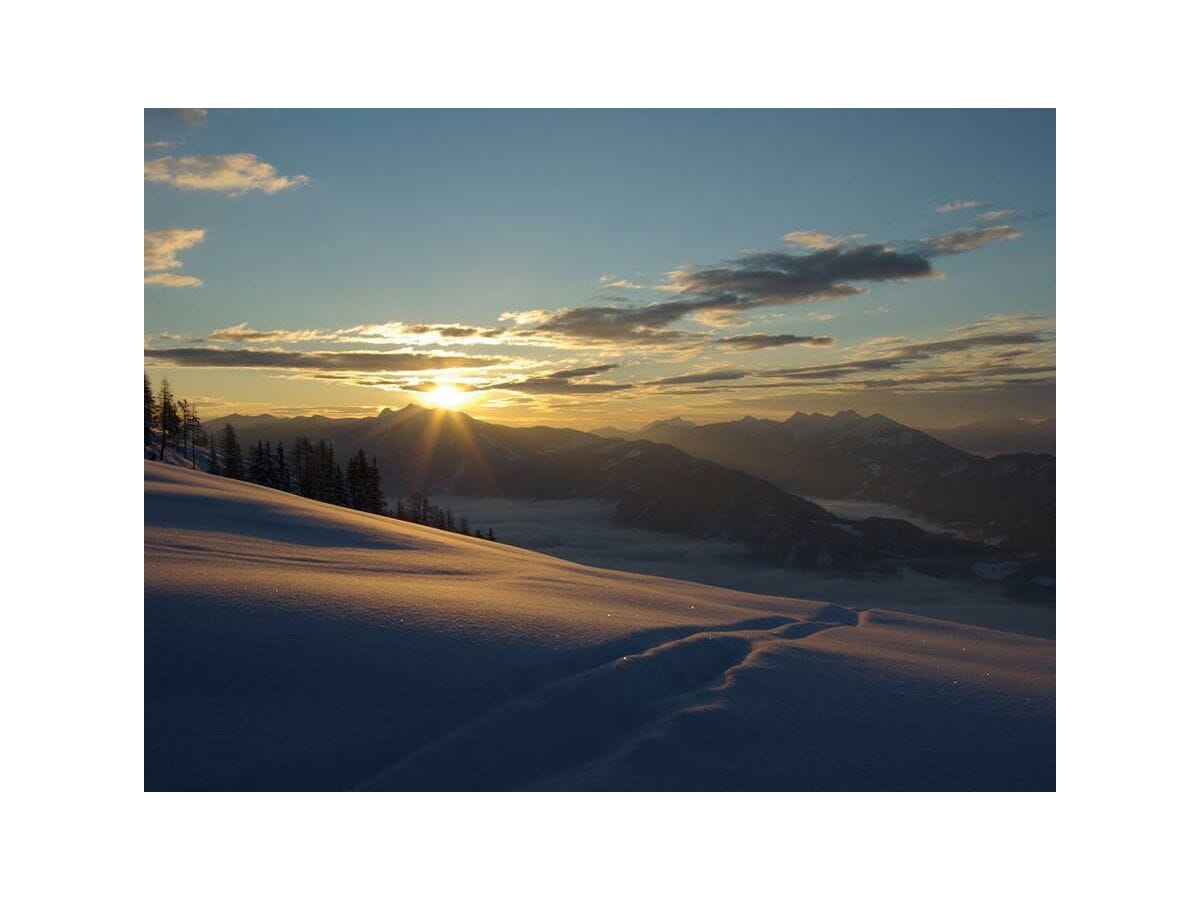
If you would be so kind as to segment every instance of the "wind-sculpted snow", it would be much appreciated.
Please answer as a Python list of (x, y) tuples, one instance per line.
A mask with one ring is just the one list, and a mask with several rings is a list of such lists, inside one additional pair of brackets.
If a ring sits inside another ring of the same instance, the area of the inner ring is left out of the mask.
[(869, 612), (581, 566), (528, 551), (305, 500), (288, 494), (153, 462), (145, 463), (145, 612), (146, 788), (151, 789), (655, 789), (1054, 788), (1054, 642), (891, 613)]

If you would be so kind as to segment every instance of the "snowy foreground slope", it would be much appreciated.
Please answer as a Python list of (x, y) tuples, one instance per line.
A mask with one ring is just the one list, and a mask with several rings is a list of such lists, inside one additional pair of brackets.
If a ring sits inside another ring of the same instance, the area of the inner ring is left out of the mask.
[(309, 501), (272, 490), (149, 461), (145, 463), (145, 784), (147, 789), (1049, 789), (1055, 788), (1055, 642), (899, 614), (864, 611), (585, 567), (539, 554)]

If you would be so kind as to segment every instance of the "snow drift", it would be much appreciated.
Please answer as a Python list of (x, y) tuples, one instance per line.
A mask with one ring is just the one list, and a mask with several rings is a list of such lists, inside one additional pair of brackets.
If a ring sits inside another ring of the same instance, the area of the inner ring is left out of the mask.
[(273, 490), (148, 461), (145, 465), (145, 784), (147, 789), (1051, 789), (1055, 782), (1054, 642), (888, 612), (866, 611), (591, 568), (527, 551), (310, 501)]

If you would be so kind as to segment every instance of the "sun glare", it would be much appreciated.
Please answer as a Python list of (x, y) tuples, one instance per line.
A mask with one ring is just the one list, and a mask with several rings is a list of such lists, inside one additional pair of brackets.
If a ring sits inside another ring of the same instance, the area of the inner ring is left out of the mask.
[(467, 393), (453, 385), (440, 385), (424, 393), (424, 399), (430, 403), (440, 408), (455, 409), (465, 403), (468, 397)]

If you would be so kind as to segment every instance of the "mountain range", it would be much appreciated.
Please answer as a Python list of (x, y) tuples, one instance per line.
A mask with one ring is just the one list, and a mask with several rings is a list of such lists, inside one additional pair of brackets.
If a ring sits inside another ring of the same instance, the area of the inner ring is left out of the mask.
[(1014, 417), (989, 417), (956, 427), (936, 429), (926, 429), (926, 433), (964, 451), (982, 456), (994, 456), (1004, 454), (1027, 452), (1054, 454), (1056, 447), (1056, 421), (1054, 417), (1040, 420), (1031, 420)]
[(614, 519), (618, 524), (703, 538), (720, 537), (749, 543), (757, 557), (772, 564), (835, 570), (889, 569), (901, 560), (915, 567), (969, 572), (972, 563), (996, 555), (993, 549), (946, 535), (931, 534), (901, 519), (874, 517), (850, 522), (765, 478), (689, 452), (660, 439), (627, 441), (564, 428), (503, 426), (478, 420), (462, 413), (426, 409), (414, 404), (400, 410), (385, 410), (373, 418), (230, 416), (207, 423), (214, 434), (228, 422), (237, 432), (244, 447), (263, 439), (289, 447), (299, 436), (332, 441), (341, 459), (361, 448), (377, 460), (383, 491), (392, 498), (414, 491), (529, 499), (591, 498), (615, 503)]
[(925, 433), (878, 414), (865, 417), (850, 409), (832, 415), (796, 413), (783, 422), (747, 416), (736, 421), (699, 425), (677, 418), (657, 422), (623, 437), (627, 440), (649, 440), (668, 444), (698, 458), (710, 460), (768, 480), (783, 489), (807, 497), (849, 499), (891, 504), (940, 522), (978, 540), (1004, 545), (1007, 549), (1053, 554), (1055, 543), (1055, 458), (1049, 454), (1017, 453), (983, 457), (959, 449)]

